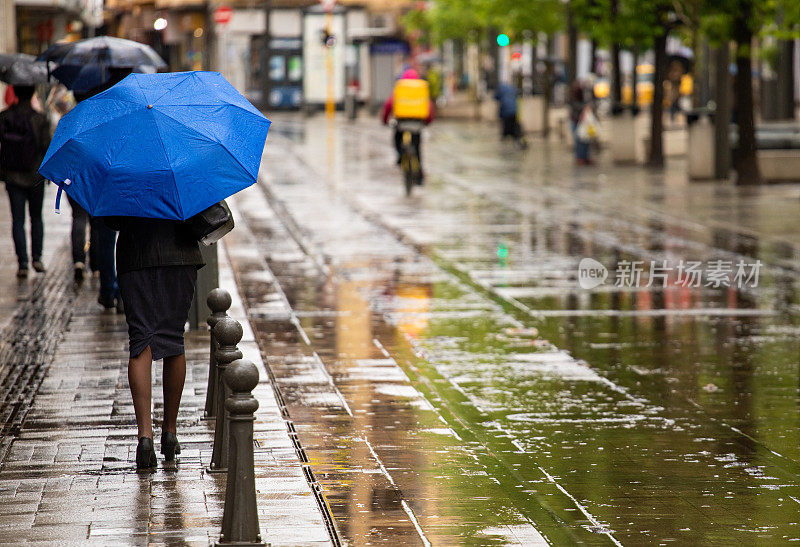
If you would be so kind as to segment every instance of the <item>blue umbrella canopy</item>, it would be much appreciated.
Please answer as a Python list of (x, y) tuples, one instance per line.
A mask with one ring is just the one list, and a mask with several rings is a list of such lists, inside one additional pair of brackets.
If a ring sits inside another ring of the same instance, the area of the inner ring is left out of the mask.
[(111, 88), (80, 103), (60, 121), (39, 171), (46, 178), (56, 183), (93, 216), (128, 216), (184, 220), (256, 182), (263, 150), (270, 122), (217, 72), (183, 72), (155, 74), (132, 74)]

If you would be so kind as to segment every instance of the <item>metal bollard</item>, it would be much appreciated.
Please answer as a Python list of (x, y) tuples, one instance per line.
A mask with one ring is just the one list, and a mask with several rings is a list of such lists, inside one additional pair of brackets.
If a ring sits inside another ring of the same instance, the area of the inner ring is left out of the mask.
[(253, 432), (254, 414), (260, 405), (251, 392), (259, 382), (259, 373), (254, 364), (246, 359), (239, 359), (229, 365), (224, 376), (224, 381), (231, 393), (225, 402), (230, 422), (229, 461), (220, 545), (265, 545), (261, 540), (256, 499), (253, 442)]
[(216, 388), (218, 383), (217, 376), (215, 356), (218, 346), (213, 331), (214, 327), (220, 319), (227, 317), (227, 311), (230, 307), (232, 302), (231, 295), (226, 291), (217, 287), (208, 293), (207, 300), (207, 304), (212, 313), (206, 320), (211, 330), (210, 343), (210, 363), (206, 398), (205, 403), (205, 418), (213, 418), (216, 414), (215, 402), (216, 400)]
[(228, 317), (219, 320), (212, 331), (219, 346), (215, 354), (217, 377), (218, 382), (216, 388), (215, 431), (211, 463), (209, 468), (209, 472), (225, 472), (227, 467), (228, 439), (228, 417), (225, 405), (225, 401), (230, 393), (223, 380), (226, 368), (229, 364), (243, 356), (236, 346), (243, 336), (243, 330), (240, 323)]

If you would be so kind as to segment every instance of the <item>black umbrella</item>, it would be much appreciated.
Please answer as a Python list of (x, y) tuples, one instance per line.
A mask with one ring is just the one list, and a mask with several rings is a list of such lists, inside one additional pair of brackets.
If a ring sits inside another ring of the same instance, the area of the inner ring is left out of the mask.
[(672, 65), (674, 63), (679, 63), (681, 66), (684, 74), (688, 74), (692, 69), (693, 63), (693, 59), (683, 54), (673, 54), (668, 57), (668, 65)]
[(112, 37), (103, 36), (64, 44), (55, 44), (38, 57), (39, 61), (51, 62), (61, 65), (70, 65), (75, 66), (94, 65), (117, 68), (149, 66), (157, 70), (167, 69), (167, 65), (161, 58), (150, 46), (134, 41)]
[(132, 72), (143, 73), (155, 73), (156, 71), (153, 67), (149, 66), (125, 67), (115, 67), (104, 65), (93, 64), (83, 65), (66, 65), (62, 64), (51, 71), (52, 76), (65, 85), (68, 89), (78, 93), (84, 93), (103, 85), (114, 77), (114, 73), (124, 69)]
[(37, 61), (33, 56), (24, 54), (0, 54), (0, 80), (8, 84), (18, 86), (30, 86), (48, 82), (48, 71), (45, 63)]
[(134, 41), (104, 36), (65, 44), (55, 44), (38, 57), (39, 60), (47, 62), (49, 68), (51, 62), (57, 65), (50, 73), (68, 88), (76, 92), (86, 92), (104, 84), (110, 79), (109, 73), (114, 69), (129, 69), (135, 72), (154, 72), (167, 68), (166, 63), (151, 47)]

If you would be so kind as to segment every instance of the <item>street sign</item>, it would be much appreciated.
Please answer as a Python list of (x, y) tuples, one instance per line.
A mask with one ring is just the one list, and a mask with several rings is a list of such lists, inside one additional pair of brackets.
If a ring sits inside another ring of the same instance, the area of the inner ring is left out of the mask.
[(328, 12), (332, 12), (336, 6), (337, 0), (320, 0), (320, 3), (323, 9)]
[(221, 25), (225, 25), (229, 23), (232, 17), (233, 13), (233, 9), (229, 6), (220, 6), (214, 10), (213, 14), (213, 18), (216, 24)]

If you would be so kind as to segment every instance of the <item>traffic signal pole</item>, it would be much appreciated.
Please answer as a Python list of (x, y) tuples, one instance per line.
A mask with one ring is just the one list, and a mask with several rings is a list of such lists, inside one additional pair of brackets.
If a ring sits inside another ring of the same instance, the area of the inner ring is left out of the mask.
[[(333, 49), (336, 45), (335, 42), (326, 44), (326, 74), (327, 78), (326, 95), (326, 118), (333, 119), (335, 112), (335, 95), (334, 66)], [(327, 10), (326, 15), (326, 36), (332, 36), (333, 16), (332, 8)]]

